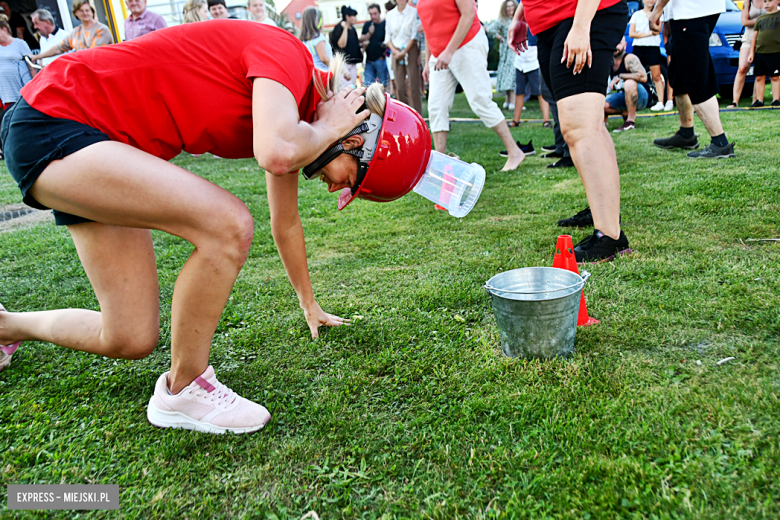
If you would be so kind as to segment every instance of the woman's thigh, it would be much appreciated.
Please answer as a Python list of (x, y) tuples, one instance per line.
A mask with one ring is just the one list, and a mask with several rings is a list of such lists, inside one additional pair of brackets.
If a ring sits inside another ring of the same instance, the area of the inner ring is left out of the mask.
[(198, 176), (179, 167), (122, 143), (107, 141), (91, 145), (47, 166), (30, 190), (35, 199), (48, 207), (108, 225), (136, 228), (161, 230), (195, 243), (212, 238), (216, 239), (238, 227), (246, 228), (246, 220), (251, 218), (245, 205), (229, 192)]

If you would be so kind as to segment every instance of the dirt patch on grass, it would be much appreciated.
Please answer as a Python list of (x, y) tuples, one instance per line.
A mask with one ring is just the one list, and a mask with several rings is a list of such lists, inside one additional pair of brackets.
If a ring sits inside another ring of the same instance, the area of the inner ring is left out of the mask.
[(54, 221), (53, 216), (50, 211), (43, 211), (32, 208), (22, 203), (17, 203), (0, 206), (0, 233), (13, 230), (34, 226), (43, 223), (49, 223)]

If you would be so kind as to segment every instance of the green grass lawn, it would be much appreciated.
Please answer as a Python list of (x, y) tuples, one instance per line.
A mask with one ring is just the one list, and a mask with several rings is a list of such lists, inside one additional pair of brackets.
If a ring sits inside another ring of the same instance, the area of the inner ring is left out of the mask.
[[(313, 343), (271, 238), (264, 178), (256, 163), (183, 155), (174, 162), (232, 191), (248, 205), (256, 220), (256, 237), (214, 340), (211, 361), (223, 383), (268, 407), (274, 416), (265, 430), (251, 436), (217, 436), (152, 428), (144, 413), (155, 380), (170, 362), (170, 303), (175, 277), (192, 247), (179, 239), (155, 232), (162, 300), (161, 342), (155, 353), (141, 361), (114, 361), (39, 343), (25, 343), (0, 379), (0, 484), (119, 484), (121, 513), (0, 513), (1, 518), (298, 518), (312, 509), (322, 518), (488, 518), (771, 519), (780, 515), (780, 242), (747, 242), (747, 238), (780, 237), (780, 110), (722, 114), (723, 123), (739, 154), (734, 160), (697, 161), (651, 146), (652, 138), (672, 134), (679, 122), (671, 116), (639, 120), (635, 131), (614, 135), (622, 177), (622, 222), (635, 253), (614, 262), (589, 266), (588, 309), (602, 324), (578, 330), (575, 354), (566, 360), (528, 361), (503, 357), (484, 281), (503, 270), (551, 264), (558, 228), (554, 222), (585, 207), (585, 195), (575, 170), (546, 170), (547, 160), (531, 156), (517, 172), (502, 173), (498, 137), (480, 124), (453, 124), (450, 148), (468, 162), (480, 162), (489, 174), (480, 202), (466, 219), (454, 219), (414, 193), (387, 205), (359, 200), (340, 213), (321, 183), (301, 183), (300, 203), (315, 294), (325, 310), (356, 319), (353, 327), (324, 330)], [(49, 224), (0, 234), (0, 300), (13, 311), (98, 306), (66, 229)], [(552, 131), (531, 123), (513, 131), (518, 139), (552, 144)], [(5, 171), (0, 176), (0, 203), (19, 202), (19, 195)], [(468, 117), (462, 95), (455, 106)], [(575, 242), (588, 232), (574, 231)]]

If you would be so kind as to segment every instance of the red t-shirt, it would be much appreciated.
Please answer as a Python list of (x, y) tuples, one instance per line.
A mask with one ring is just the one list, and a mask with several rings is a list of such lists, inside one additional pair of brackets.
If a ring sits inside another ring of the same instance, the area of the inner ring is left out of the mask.
[[(416, 6), (432, 56), (437, 57), (444, 51), (453, 35), (460, 18), (460, 13), (455, 0), (419, 0)], [(481, 28), (475, 7), (475, 13), (473, 22), (467, 34), (459, 48), (471, 41)]]
[[(573, 18), (578, 4), (578, 0), (524, 0), (523, 5), (526, 19), (531, 31), (534, 35), (538, 35), (542, 32), (569, 18)], [(599, 10), (605, 9), (618, 3), (623, 0), (601, 0), (598, 9)]]
[(166, 160), (173, 158), (183, 150), (196, 154), (210, 152), (225, 158), (253, 158), (252, 91), (253, 78), (268, 78), (285, 86), (297, 100), (300, 120), (311, 121), (319, 98), (311, 78), (314, 70), (311, 54), (302, 42), (286, 31), (263, 24), (237, 20), (213, 20), (163, 29), (124, 43), (76, 52), (56, 59), (22, 89), (21, 94), (32, 107), (50, 116), (81, 122), (105, 133), (113, 140), (125, 143)]

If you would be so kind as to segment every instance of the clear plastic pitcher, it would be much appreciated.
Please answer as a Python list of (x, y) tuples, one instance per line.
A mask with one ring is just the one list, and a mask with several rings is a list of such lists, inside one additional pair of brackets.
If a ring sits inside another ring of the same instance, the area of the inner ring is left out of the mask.
[(466, 216), (476, 204), (484, 185), (485, 179), (485, 170), (478, 164), (474, 163), (470, 164), (432, 150), (428, 165), (425, 172), (420, 180), (414, 188), (414, 192), (447, 209), (452, 216), (460, 218)]

